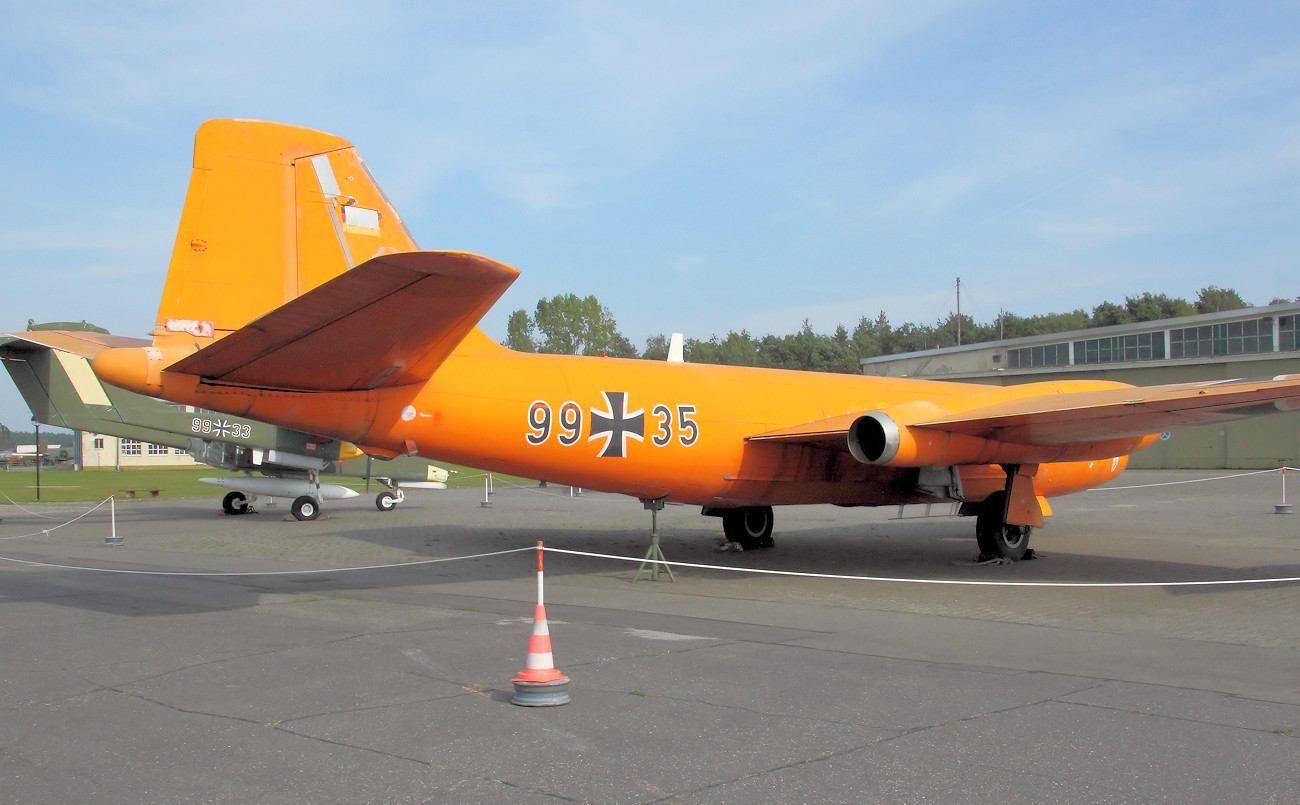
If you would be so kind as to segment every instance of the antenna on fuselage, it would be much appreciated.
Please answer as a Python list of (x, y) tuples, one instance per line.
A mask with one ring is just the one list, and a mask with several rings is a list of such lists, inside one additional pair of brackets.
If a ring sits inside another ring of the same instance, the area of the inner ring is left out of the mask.
[(667, 361), (670, 362), (684, 363), (684, 337), (682, 333), (671, 333)]

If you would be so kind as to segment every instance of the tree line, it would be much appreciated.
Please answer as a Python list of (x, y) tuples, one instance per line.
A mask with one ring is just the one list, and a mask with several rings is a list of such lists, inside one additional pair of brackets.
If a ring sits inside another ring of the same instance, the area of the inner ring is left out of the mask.
[[(768, 334), (757, 338), (745, 330), (707, 339), (685, 339), (685, 358), (689, 362), (850, 373), (859, 373), (861, 359), (958, 345), (968, 344), (1240, 309), (1251, 307), (1235, 290), (1210, 286), (1199, 291), (1195, 302), (1150, 292), (1125, 297), (1123, 304), (1106, 301), (1091, 309), (1024, 317), (1003, 311), (992, 322), (978, 323), (970, 316), (952, 314), (932, 325), (909, 322), (894, 327), (883, 310), (874, 317), (862, 316), (852, 331), (839, 324), (831, 335), (815, 333), (806, 319), (798, 332), (780, 336)], [(619, 332), (613, 314), (593, 296), (563, 294), (539, 301), (533, 315), (520, 308), (508, 317), (506, 345), (519, 351), (557, 354), (588, 355), (665, 360), (668, 353), (668, 337), (662, 333), (650, 336), (641, 352)], [(1290, 300), (1275, 298), (1269, 304), (1285, 303)]]

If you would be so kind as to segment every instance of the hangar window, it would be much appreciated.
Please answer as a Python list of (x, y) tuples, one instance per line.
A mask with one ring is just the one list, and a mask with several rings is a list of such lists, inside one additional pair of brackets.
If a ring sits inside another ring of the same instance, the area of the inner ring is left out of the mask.
[(166, 446), (149, 443), (147, 446), (147, 454), (151, 456), (166, 456), (168, 451)]
[(93, 448), (99, 450), (104, 448), (104, 439), (101, 437), (96, 437), (93, 441)]
[[(1170, 330), (1170, 358), (1201, 358), (1234, 355), (1273, 352), (1273, 317), (1262, 318)], [(1294, 328), (1291, 336), (1294, 343)]]
[(1007, 350), (1008, 368), (1015, 369), (1022, 369), (1069, 365), (1069, 342), (1012, 349)]
[(1148, 332), (1107, 338), (1093, 339), (1075, 342), (1075, 364), (1091, 364), (1121, 362), (1130, 362), (1165, 359), (1165, 344), (1163, 333), (1152, 333)]
[(1295, 351), (1297, 348), (1297, 321), (1300, 317), (1294, 315), (1280, 316), (1278, 320), (1279, 342), (1279, 351)]
[(128, 456), (138, 456), (142, 455), (142, 442), (131, 439), (122, 439), (120, 443), (120, 454)]

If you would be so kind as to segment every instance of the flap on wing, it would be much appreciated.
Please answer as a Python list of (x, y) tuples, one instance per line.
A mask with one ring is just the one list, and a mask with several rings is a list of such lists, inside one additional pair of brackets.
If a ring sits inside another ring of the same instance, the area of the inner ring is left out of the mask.
[(318, 391), (358, 390), (415, 383), (429, 378), (519, 274), (515, 269), (483, 257), (459, 252), (403, 252), (376, 257), (298, 297), (166, 369), (235, 385)]
[(914, 427), (964, 434), (999, 441), (1030, 445), (1062, 445), (1158, 433), (1170, 429), (1212, 423), (1300, 408), (1300, 375), (1283, 375), (1268, 379), (1250, 379), (1111, 389), (1027, 397), (965, 411), (946, 417), (917, 422)]
[(124, 347), (140, 347), (150, 345), (148, 340), (88, 331), (58, 330), (36, 330), (14, 333), (5, 333), (8, 338), (74, 354), (89, 359), (108, 349)]

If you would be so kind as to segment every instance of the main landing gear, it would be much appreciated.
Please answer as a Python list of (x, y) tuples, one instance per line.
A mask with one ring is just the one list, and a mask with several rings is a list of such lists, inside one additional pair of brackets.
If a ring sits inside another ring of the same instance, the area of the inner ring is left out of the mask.
[(774, 519), (772, 506), (749, 506), (739, 508), (722, 510), (723, 529), (727, 540), (738, 544), (745, 550), (774, 547), (772, 535)]
[(222, 502), (222, 508), (225, 514), (230, 515), (235, 515), (246, 514), (251, 511), (251, 507), (245, 494), (238, 491), (233, 491), (225, 495)]
[(291, 507), (291, 511), (294, 517), (300, 521), (305, 521), (314, 520), (319, 516), (321, 509), (321, 504), (317, 499), (309, 495), (304, 495), (295, 499)]
[(1005, 464), (1001, 467), (1006, 474), (1006, 483), (1003, 490), (991, 494), (979, 504), (976, 513), (976, 535), (981, 557), (1017, 561), (1032, 555), (1028, 548), (1032, 527), (1043, 525), (1043, 511), (1033, 486), (1033, 480), (1038, 470), (1038, 464)]
[(1006, 493), (999, 491), (988, 496), (978, 507), (976, 518), (976, 537), (981, 557), (997, 558), (1018, 561), (1026, 556), (1032, 530), (1031, 526), (1010, 524), (1005, 521)]
[(375, 501), (377, 509), (382, 512), (391, 512), (397, 505), (405, 500), (404, 492), (394, 483), (387, 489), (383, 491), (377, 496)]

